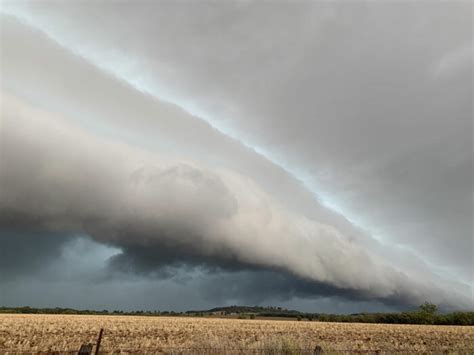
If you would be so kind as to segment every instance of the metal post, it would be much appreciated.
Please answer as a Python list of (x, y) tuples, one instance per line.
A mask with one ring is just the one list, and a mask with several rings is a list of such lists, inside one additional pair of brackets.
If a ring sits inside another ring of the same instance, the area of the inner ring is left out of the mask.
[(100, 330), (98, 339), (96, 344), (95, 355), (98, 355), (99, 354), (99, 350), (102, 336), (103, 332), (103, 328), (100, 329)]

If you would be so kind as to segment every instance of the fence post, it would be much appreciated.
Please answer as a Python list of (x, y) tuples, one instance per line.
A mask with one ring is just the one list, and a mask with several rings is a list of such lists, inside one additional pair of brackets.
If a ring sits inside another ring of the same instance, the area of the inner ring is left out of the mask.
[(99, 334), (98, 339), (96, 344), (95, 355), (98, 355), (99, 354), (99, 350), (102, 336), (103, 332), (103, 328), (101, 328)]

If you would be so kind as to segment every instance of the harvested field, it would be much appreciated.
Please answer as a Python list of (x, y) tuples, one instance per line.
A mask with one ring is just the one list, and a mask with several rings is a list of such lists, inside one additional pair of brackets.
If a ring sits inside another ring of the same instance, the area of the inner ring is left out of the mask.
[(284, 353), (288, 354), (309, 353), (319, 344), (327, 353), (353, 351), (368, 353), (372, 352), (420, 352), (429, 353), (445, 351), (449, 353), (472, 353), (474, 348), (474, 327), (460, 326), (392, 325), (382, 324), (328, 323), (301, 321), (250, 320), (207, 318), (165, 317), (54, 315), (23, 315), (1, 314), (0, 319), (0, 353), (31, 352), (77, 352), (81, 344), (95, 341), (100, 328), (105, 328), (100, 352), (145, 353), (157, 353), (176, 354), (180, 353), (233, 354), (273, 354)]

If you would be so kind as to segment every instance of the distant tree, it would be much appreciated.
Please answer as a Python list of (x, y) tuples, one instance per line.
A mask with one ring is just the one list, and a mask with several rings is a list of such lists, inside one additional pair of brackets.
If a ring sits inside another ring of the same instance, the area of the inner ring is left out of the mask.
[(437, 311), (438, 310), (436, 305), (428, 302), (426, 302), (419, 306), (421, 311), (428, 314), (432, 314), (434, 315)]

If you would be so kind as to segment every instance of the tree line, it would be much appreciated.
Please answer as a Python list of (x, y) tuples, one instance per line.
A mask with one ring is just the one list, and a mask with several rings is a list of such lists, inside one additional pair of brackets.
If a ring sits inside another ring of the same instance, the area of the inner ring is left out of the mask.
[(190, 316), (206, 317), (218, 315), (225, 317), (235, 317), (243, 319), (252, 319), (266, 317), (295, 319), (302, 321), (341, 322), (368, 323), (407, 324), (455, 325), (474, 325), (474, 312), (465, 312), (439, 313), (436, 305), (426, 302), (414, 311), (383, 313), (363, 313), (344, 315), (346, 314), (333, 314), (301, 312), (293, 310), (289, 310), (279, 307), (260, 307), (238, 306), (220, 307), (202, 311), (189, 311), (185, 312), (163, 311), (146, 311), (140, 310), (136, 311), (108, 310), (78, 310), (70, 308), (58, 308), (10, 307), (0, 307), (0, 313), (35, 314), (60, 314), (105, 315), (158, 316)]

